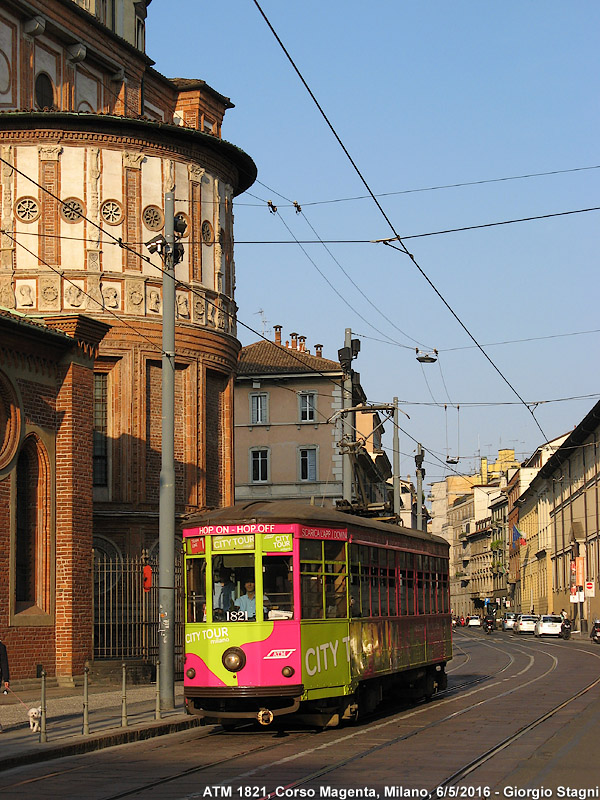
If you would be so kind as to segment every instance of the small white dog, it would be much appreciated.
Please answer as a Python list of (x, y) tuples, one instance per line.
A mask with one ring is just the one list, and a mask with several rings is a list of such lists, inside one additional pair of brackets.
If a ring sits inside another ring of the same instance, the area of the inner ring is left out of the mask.
[(40, 732), (41, 710), (41, 706), (39, 707), (31, 708), (28, 712), (29, 722), (31, 732)]

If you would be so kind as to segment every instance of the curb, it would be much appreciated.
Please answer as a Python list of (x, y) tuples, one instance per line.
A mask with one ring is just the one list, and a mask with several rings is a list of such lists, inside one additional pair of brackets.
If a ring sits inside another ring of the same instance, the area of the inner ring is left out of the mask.
[(128, 728), (110, 733), (93, 735), (86, 737), (79, 736), (72, 742), (61, 744), (41, 744), (34, 750), (4, 757), (0, 757), (0, 772), (24, 765), (43, 762), (68, 756), (92, 752), (110, 747), (146, 740), (199, 727), (200, 723), (199, 717), (187, 717), (169, 722), (159, 722), (139, 728)]

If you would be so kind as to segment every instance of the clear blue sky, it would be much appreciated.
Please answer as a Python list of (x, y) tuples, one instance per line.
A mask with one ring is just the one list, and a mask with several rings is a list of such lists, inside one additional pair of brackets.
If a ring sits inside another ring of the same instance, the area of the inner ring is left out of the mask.
[[(544, 440), (535, 420), (470, 339), (408, 257), (381, 244), (281, 244), (243, 244), (260, 241), (323, 240), (371, 240), (394, 235), (372, 199), (347, 200), (367, 192), (252, 1), (153, 0), (147, 20), (147, 52), (167, 77), (201, 78), (236, 104), (225, 116), (222, 136), (245, 150), (257, 162), (259, 182), (236, 201), (235, 216), (238, 320), (260, 332), (281, 323), (285, 338), (292, 330), (307, 336), (307, 347), (322, 342), (325, 356), (335, 358), (348, 326), (363, 342), (356, 366), (370, 401), (389, 402), (398, 395), (411, 419), (401, 416), (401, 474), (414, 473), (415, 438), (438, 457), (426, 454), (427, 482), (444, 478), (446, 454), (461, 460), (454, 470), (469, 472), (478, 464), (477, 454), (494, 456), (499, 447), (514, 447), (523, 458)], [(598, 97), (600, 6), (592, 1), (499, 2), (459, 1), (262, 0), (261, 6), (373, 192), (398, 233), (404, 237), (454, 228), (600, 206), (599, 169), (417, 192), (412, 190), (598, 165)], [(599, 211), (404, 241), (423, 271), (472, 334), (523, 399), (532, 403), (598, 393), (598, 333), (563, 335), (599, 329), (597, 276)], [(538, 405), (535, 415), (548, 439), (576, 426), (598, 398)], [(424, 368), (415, 360), (415, 340), (422, 350), (437, 348), (440, 361)], [(239, 325), (243, 345), (258, 337)], [(556, 337), (510, 344), (490, 344), (537, 337)], [(278, 205), (278, 214), (268, 213), (267, 199)], [(296, 214), (289, 201), (300, 202), (303, 214)]]

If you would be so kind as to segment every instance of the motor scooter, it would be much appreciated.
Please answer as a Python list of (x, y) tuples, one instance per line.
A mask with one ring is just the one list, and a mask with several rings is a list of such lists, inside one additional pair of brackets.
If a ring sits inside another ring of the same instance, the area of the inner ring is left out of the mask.
[(600, 644), (600, 626), (596, 624), (595, 623), (593, 628), (591, 632), (590, 637), (593, 642), (597, 644)]
[(494, 624), (490, 621), (488, 620), (484, 620), (483, 627), (484, 631), (487, 635), (492, 633), (494, 628)]
[(568, 619), (564, 619), (561, 626), (561, 637), (565, 640), (570, 639), (571, 635), (571, 623)]

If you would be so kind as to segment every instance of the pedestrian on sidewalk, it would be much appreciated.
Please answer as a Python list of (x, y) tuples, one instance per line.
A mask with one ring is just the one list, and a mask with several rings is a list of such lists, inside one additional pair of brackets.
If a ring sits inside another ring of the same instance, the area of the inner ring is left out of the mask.
[[(6, 647), (0, 638), (0, 684), (2, 684), (5, 692), (9, 689), (9, 683), (10, 679), (8, 657)], [(2, 726), (0, 722), (0, 733), (2, 733)]]

